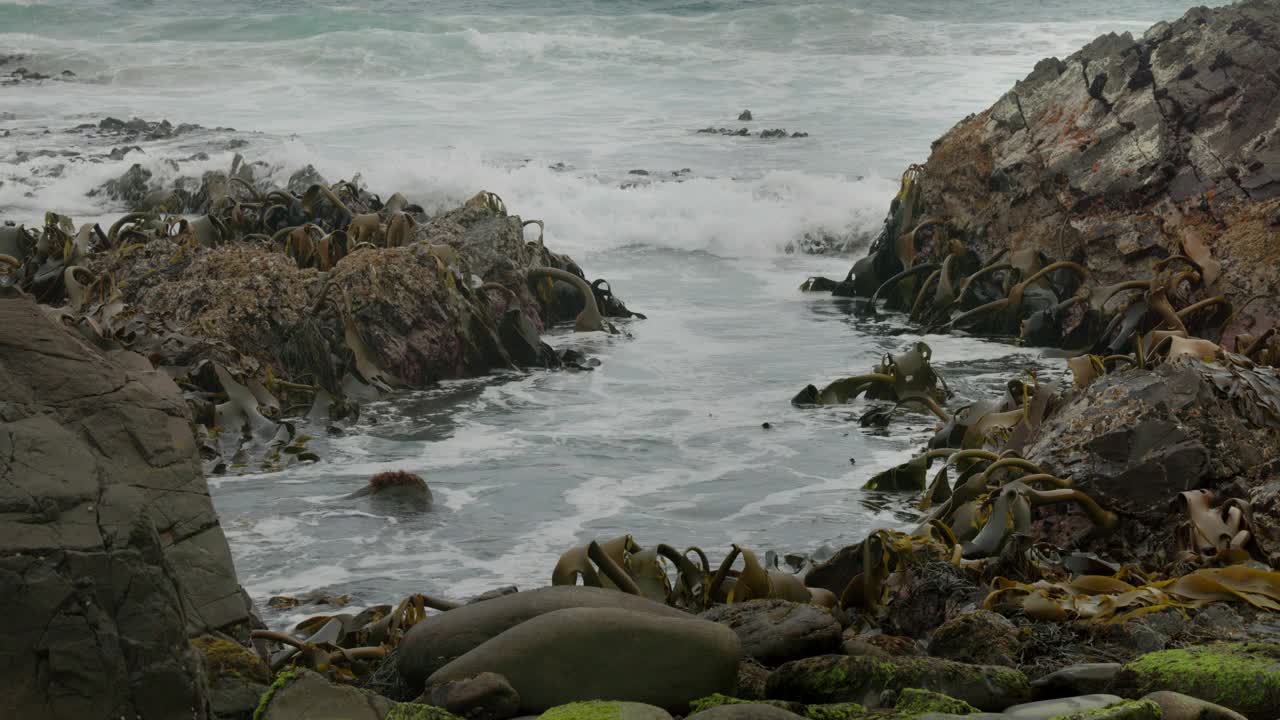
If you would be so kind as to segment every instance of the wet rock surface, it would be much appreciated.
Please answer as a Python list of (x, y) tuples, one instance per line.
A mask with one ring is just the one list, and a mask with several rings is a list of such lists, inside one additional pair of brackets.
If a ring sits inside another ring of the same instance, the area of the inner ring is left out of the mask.
[(749, 603), (726, 605), (702, 613), (701, 617), (729, 627), (740, 637), (745, 655), (767, 665), (776, 665), (795, 659), (834, 652), (838, 650), (841, 638), (840, 624), (826, 611), (816, 607), (783, 600), (757, 600)]
[(1021, 644), (1016, 626), (1004, 617), (985, 610), (980, 610), (971, 614), (961, 615), (946, 622), (933, 631), (929, 644), (930, 655), (947, 659), (983, 665), (1016, 666), (1021, 652)]
[(138, 355), (124, 352), (107, 353), (88, 347), (45, 317), (32, 301), (8, 290), (0, 300), (0, 432), (0, 504), (0, 563), (6, 587), (18, 590), (0, 595), (0, 623), (7, 640), (0, 654), (0, 666), (14, 689), (0, 699), (6, 717), (207, 716), (210, 693), (187, 635), (249, 623), (250, 609), (237, 582), (229, 551), (200, 470), (186, 410), (174, 384)]
[[(719, 624), (697, 619), (679, 619), (621, 609), (580, 607), (550, 612), (526, 621), (493, 638), (433, 673), (426, 681), (430, 684), (467, 677), (486, 670), (504, 675), (519, 694), (522, 710), (537, 712), (568, 702), (604, 698), (646, 703), (680, 712), (693, 700), (715, 692), (733, 692), (742, 650), (736, 634)], [(675, 643), (684, 649), (678, 656), (667, 651)], [(627, 653), (615, 652), (625, 642)]]
[(869, 707), (879, 707), (883, 693), (890, 690), (895, 694), (909, 688), (934, 691), (966, 702), (980, 709), (997, 711), (1030, 699), (1030, 690), (1025, 677), (1019, 671), (1004, 667), (971, 665), (935, 658), (877, 658), (828, 655), (786, 663), (771, 674), (767, 686), (767, 697), (811, 703), (854, 702)]
[(431, 688), (418, 702), (443, 708), (456, 715), (469, 720), (505, 720), (516, 715), (520, 707), (520, 699), (518, 693), (503, 676), (489, 672), (482, 672), (473, 677), (444, 683)]

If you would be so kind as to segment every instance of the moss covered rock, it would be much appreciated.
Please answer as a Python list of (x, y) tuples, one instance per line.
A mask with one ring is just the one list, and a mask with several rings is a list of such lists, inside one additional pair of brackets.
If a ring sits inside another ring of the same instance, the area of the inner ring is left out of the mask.
[(982, 710), (997, 711), (1030, 699), (1030, 690), (1026, 677), (1019, 671), (1005, 667), (971, 665), (930, 657), (898, 657), (894, 658), (856, 657), (831, 655), (800, 660), (785, 664), (771, 674), (766, 687), (768, 697), (810, 703), (856, 702), (869, 707), (877, 707), (885, 689), (898, 693), (912, 688), (938, 692), (963, 701)]
[[(904, 713), (940, 713), (958, 715), (967, 715), (979, 712), (977, 708), (964, 701), (936, 692), (914, 688), (906, 688), (899, 693), (895, 708)], [(825, 720), (820, 717), (813, 720)]]
[(716, 693), (690, 702), (689, 706), (690, 710), (689, 715), (716, 707), (727, 705), (758, 704), (768, 704), (798, 714), (804, 714), (806, 706), (802, 703), (776, 700), (743, 699), (722, 694)]
[(655, 706), (633, 702), (603, 701), (597, 700), (571, 703), (551, 708), (541, 714), (539, 720), (671, 720), (671, 715), (664, 710)]
[(693, 715), (689, 715), (686, 720), (805, 720), (804, 716), (796, 714), (770, 704), (756, 702), (754, 703), (740, 703), (720, 705), (708, 709)]
[(1253, 643), (1221, 643), (1212, 645), (1160, 651), (1146, 654), (1125, 665), (1116, 679), (1117, 693), (1131, 697), (1138, 697), (1158, 690), (1171, 690), (1226, 707), (1254, 720), (1272, 720), (1280, 715), (1280, 647)]
[(804, 716), (812, 720), (865, 720), (870, 717), (871, 712), (858, 703), (847, 702), (847, 703), (820, 704), (810, 705), (804, 708)]
[(1162, 720), (1163, 716), (1160, 705), (1150, 700), (1128, 700), (1102, 707), (1052, 717), (1050, 720)]

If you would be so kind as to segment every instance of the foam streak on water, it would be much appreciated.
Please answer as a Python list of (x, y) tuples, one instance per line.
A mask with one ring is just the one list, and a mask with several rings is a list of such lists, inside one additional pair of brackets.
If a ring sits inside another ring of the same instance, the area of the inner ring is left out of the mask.
[[(986, 107), (1045, 55), (1066, 55), (1101, 32), (1137, 32), (1192, 5), (1185, 1), (853, 0), (800, 3), (769, 0), (305, 1), (0, 0), (0, 55), (22, 55), (0, 66), (75, 78), (0, 86), (0, 218), (38, 224), (46, 209), (89, 219), (121, 210), (89, 191), (139, 162), (161, 183), (228, 166), (235, 150), (268, 164), (275, 183), (309, 162), (333, 179), (357, 174), (384, 196), (398, 190), (428, 207), (443, 207), (485, 189), (498, 193), (515, 213), (545, 220), (547, 245), (568, 253), (651, 319), (626, 325), (631, 338), (556, 334), (552, 342), (581, 348), (604, 361), (594, 373), (533, 373), (454, 383), (375, 405), (344, 437), (318, 441), (325, 462), (272, 475), (217, 479), (211, 483), (245, 583), (257, 597), (323, 587), (375, 603), (417, 590), (456, 596), (508, 582), (543, 583), (558, 553), (573, 543), (633, 531), (642, 542), (805, 551), (860, 539), (870, 528), (909, 522), (903, 503), (856, 490), (873, 472), (900, 461), (925, 435), (929, 419), (915, 415), (891, 436), (868, 435), (851, 422), (862, 408), (798, 412), (787, 401), (802, 386), (861, 371), (917, 338), (895, 323), (857, 320), (837, 301), (802, 296), (794, 289), (807, 274), (843, 275), (849, 261), (783, 256), (779, 250), (807, 234), (865, 238), (876, 231), (905, 165), (926, 159), (930, 142), (961, 118)], [(1062, 369), (1025, 350), (958, 337), (929, 337), (935, 356), (963, 398), (991, 395), (1028, 359), (1050, 379)], [(434, 512), (406, 517), (340, 497), (388, 468), (424, 473), (437, 496)], [(151, 144), (118, 160), (101, 159), (112, 141), (66, 130), (111, 115), (218, 127)], [(810, 137), (770, 141), (696, 134), (704, 126), (802, 131)], [(744, 107), (756, 115), (750, 124), (735, 120)]]

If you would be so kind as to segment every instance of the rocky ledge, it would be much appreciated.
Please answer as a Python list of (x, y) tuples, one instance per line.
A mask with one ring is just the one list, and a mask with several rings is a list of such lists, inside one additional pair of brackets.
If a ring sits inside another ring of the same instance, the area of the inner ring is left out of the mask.
[[(399, 388), (421, 388), (445, 379), (479, 375), (506, 368), (590, 368), (579, 352), (556, 352), (539, 337), (552, 324), (572, 321), (576, 330), (619, 332), (611, 319), (635, 317), (601, 279), (590, 283), (573, 259), (552, 252), (542, 243), (542, 222), (509, 214), (500, 197), (483, 191), (455, 209), (430, 215), (398, 192), (385, 200), (353, 182), (327, 183), (310, 168), (294, 175), (287, 188), (268, 187), (254, 178), (261, 167), (237, 157), (229, 171), (181, 179), (170, 187), (155, 187), (139, 165), (99, 190), (133, 210), (105, 227), (48, 212), (41, 227), (0, 226), (0, 283), (16, 286), (40, 302), (43, 311), (98, 349), (135, 351), (166, 372), (186, 393), (208, 470), (269, 469), (312, 458), (294, 426), (311, 422), (313, 435), (358, 412), (359, 402)], [(537, 226), (537, 240), (525, 241), (525, 228)]]

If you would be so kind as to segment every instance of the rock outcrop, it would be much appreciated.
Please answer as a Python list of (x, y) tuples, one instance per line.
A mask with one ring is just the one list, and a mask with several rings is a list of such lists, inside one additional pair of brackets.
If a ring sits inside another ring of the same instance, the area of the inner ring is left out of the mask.
[(1271, 71), (1280, 57), (1280, 6), (1269, 0), (1253, 0), (1213, 9), (1196, 7), (1179, 20), (1159, 23), (1141, 36), (1106, 34), (1066, 59), (1046, 58), (988, 110), (965, 119), (935, 143), (921, 174), (918, 217), (942, 220), (985, 258), (1001, 250), (1037, 249), (1054, 258), (1082, 262), (1100, 283), (1151, 275), (1151, 264), (1164, 257), (1184, 253), (1202, 266), (1208, 291), (1224, 293), (1241, 311), (1226, 331), (1225, 341), (1238, 332), (1259, 333), (1276, 324), (1280, 312), (1274, 303), (1243, 304), (1252, 296), (1280, 296), (1280, 245), (1274, 225), (1280, 208), (1280, 137), (1276, 131), (1279, 78)]
[(7, 717), (143, 718), (206, 717), (210, 703), (198, 658), (188, 636), (248, 623), (251, 610), (236, 578), (229, 550), (202, 476), (186, 407), (173, 382), (135, 353), (105, 353), (87, 346), (47, 318), (32, 300), (11, 290), (0, 296), (0, 588), (1, 671), (8, 689), (0, 695), (0, 715)]

